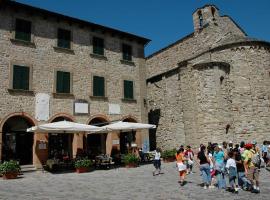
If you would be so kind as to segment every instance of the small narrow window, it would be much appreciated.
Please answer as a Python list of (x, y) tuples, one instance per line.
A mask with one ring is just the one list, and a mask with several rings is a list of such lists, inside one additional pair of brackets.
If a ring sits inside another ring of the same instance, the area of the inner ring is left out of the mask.
[(225, 76), (220, 76), (220, 85), (223, 83), (224, 77)]
[(70, 93), (70, 72), (57, 71), (56, 84), (56, 93)]
[(58, 29), (58, 41), (57, 43), (58, 47), (70, 49), (71, 47), (71, 31), (62, 29)]
[(211, 7), (211, 11), (213, 19), (215, 16), (215, 11), (216, 11), (214, 7)]
[(16, 19), (15, 32), (15, 39), (26, 41), (30, 42), (31, 40), (31, 22), (29, 21), (24, 20), (20, 19)]
[(124, 44), (122, 46), (123, 60), (132, 61), (132, 47), (130, 45)]
[(93, 76), (93, 96), (102, 97), (106, 96), (105, 95), (105, 81), (104, 77), (97, 76)]
[(124, 99), (134, 99), (133, 88), (133, 81), (125, 80), (124, 81)]
[(198, 12), (199, 24), (199, 28), (203, 28), (203, 17), (201, 11)]
[(93, 37), (93, 53), (96, 54), (100, 55), (104, 55), (104, 39), (96, 37)]
[(15, 89), (25, 90), (29, 90), (29, 75), (30, 71), (29, 67), (25, 66), (14, 65), (13, 68), (13, 83), (12, 88)]

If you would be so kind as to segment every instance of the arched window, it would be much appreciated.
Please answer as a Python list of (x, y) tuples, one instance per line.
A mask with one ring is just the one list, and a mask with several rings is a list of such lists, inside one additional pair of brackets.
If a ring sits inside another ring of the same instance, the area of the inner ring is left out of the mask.
[(211, 7), (211, 11), (213, 19), (215, 16), (215, 11), (216, 11), (214, 7)]
[(198, 11), (199, 24), (199, 28), (203, 28), (203, 17), (201, 11)]

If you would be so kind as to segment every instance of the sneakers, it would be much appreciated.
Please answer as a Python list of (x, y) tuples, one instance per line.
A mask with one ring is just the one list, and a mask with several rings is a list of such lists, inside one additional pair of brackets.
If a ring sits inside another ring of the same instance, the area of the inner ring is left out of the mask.
[(207, 189), (207, 186), (205, 184), (204, 189)]
[(252, 188), (251, 193), (260, 193), (260, 190), (254, 189), (253, 190)]
[(216, 187), (212, 185), (211, 186), (210, 184), (209, 189), (214, 189)]

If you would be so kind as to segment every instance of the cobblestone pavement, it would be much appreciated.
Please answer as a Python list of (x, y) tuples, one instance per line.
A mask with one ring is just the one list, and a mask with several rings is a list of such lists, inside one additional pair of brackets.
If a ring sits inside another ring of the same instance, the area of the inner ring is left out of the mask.
[(199, 186), (201, 179), (200, 173), (195, 168), (195, 173), (187, 176), (187, 185), (181, 187), (178, 182), (178, 173), (175, 167), (175, 163), (162, 163), (162, 167), (164, 174), (157, 176), (152, 176), (153, 165), (144, 165), (137, 168), (125, 169), (127, 168), (120, 168), (108, 170), (97, 170), (92, 172), (80, 174), (75, 173), (55, 174), (40, 172), (26, 173), (21, 178), (13, 180), (4, 180), (0, 179), (0, 199), (25, 200), (48, 200), (61, 199), (65, 200), (70, 199), (75, 200), (79, 199), (104, 200), (110, 199), (115, 200), (125, 200), (130, 199), (134, 200), (151, 199), (163, 200), (176, 199), (180, 200), (191, 199), (209, 200), (230, 199), (244, 199), (242, 200), (260, 199), (269, 200), (270, 188), (270, 172), (262, 168), (261, 177), (261, 194), (254, 194), (244, 191), (240, 191), (238, 195), (216, 189), (209, 189), (205, 190)]

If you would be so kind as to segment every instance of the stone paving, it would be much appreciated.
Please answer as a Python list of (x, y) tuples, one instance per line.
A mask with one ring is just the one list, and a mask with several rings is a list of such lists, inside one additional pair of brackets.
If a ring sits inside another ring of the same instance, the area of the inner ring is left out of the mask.
[(144, 165), (137, 168), (120, 168), (108, 170), (97, 170), (92, 172), (80, 174), (74, 173), (55, 174), (40, 172), (25, 173), (21, 178), (13, 180), (4, 180), (0, 179), (0, 199), (25, 200), (48, 200), (61, 199), (65, 200), (70, 199), (75, 200), (80, 199), (103, 200), (131, 200), (152, 199), (163, 200), (208, 199), (208, 200), (231, 199), (247, 200), (248, 199), (269, 199), (270, 189), (270, 172), (262, 168), (261, 177), (261, 194), (254, 194), (244, 191), (240, 191), (238, 195), (216, 189), (209, 189), (205, 190), (198, 185), (202, 182), (198, 168), (195, 167), (195, 173), (187, 176), (187, 185), (181, 187), (178, 182), (178, 173), (175, 167), (175, 163), (162, 163), (162, 167), (164, 174), (157, 176), (152, 176), (153, 165)]

